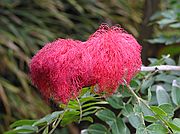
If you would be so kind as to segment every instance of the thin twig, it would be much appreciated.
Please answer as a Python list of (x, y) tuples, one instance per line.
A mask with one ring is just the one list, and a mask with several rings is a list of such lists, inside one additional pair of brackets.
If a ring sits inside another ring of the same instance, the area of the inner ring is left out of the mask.
[(155, 70), (160, 71), (180, 71), (180, 66), (176, 66), (166, 65), (159, 65), (161, 66), (157, 66), (147, 67), (143, 66), (141, 67), (141, 71), (157, 71)]
[(48, 134), (52, 134), (57, 127), (64, 116), (65, 112), (66, 114), (67, 109), (65, 109), (62, 115), (59, 116), (61, 117), (59, 117), (57, 122), (56, 123), (53, 128)]
[(82, 107), (80, 102), (78, 98), (76, 96), (76, 99), (79, 105), (80, 114), (80, 118), (78, 122), (79, 123), (80, 123), (82, 119)]
[[(149, 111), (150, 109), (153, 114), (157, 114), (153, 112), (155, 111), (152, 111), (151, 109), (149, 105), (147, 105), (145, 101), (137, 95), (135, 93), (131, 87), (127, 84), (126, 80), (124, 80), (125, 85), (126, 83), (127, 88), (136, 99), (139, 104), (141, 102), (149, 109)], [(167, 124), (165, 120), (160, 120), (162, 123), (167, 129), (170, 134), (172, 134), (171, 128), (170, 130), (167, 126)], [(159, 116), (158, 115), (158, 117), (159, 117)], [(160, 117), (160, 119), (161, 119), (161, 118)]]

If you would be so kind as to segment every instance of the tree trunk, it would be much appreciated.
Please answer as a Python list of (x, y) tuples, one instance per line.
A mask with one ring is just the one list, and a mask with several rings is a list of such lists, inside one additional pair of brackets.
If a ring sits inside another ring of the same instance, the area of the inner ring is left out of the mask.
[(143, 19), (142, 23), (140, 27), (140, 32), (139, 41), (142, 45), (143, 49), (142, 50), (142, 60), (144, 64), (147, 64), (147, 57), (151, 57), (157, 55), (157, 47), (159, 47), (152, 44), (150, 44), (146, 41), (144, 40), (152, 38), (153, 32), (154, 32), (153, 30), (153, 26), (151, 26), (147, 25), (149, 24), (150, 17), (157, 11), (160, 3), (160, 0), (145, 0), (144, 7), (144, 12)]

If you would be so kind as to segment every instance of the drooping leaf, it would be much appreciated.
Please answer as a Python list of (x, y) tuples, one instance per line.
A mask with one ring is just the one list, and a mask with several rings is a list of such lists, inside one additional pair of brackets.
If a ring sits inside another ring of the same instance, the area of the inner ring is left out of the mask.
[(128, 116), (129, 114), (133, 113), (133, 106), (130, 104), (125, 104), (123, 109), (122, 112), (122, 113), (124, 116)]
[(159, 124), (154, 124), (156, 123), (152, 124), (147, 127), (148, 133), (149, 134), (165, 134), (169, 131), (161, 125)]
[(64, 111), (55, 111), (57, 112), (53, 112), (52, 114), (47, 115), (39, 120), (38, 120), (35, 122), (34, 122), (33, 126), (40, 126), (44, 124), (48, 124), (52, 123), (54, 119), (59, 117), (63, 112)]
[(120, 109), (124, 107), (123, 102), (121, 96), (115, 95), (112, 96), (107, 99), (107, 100), (112, 107), (116, 109)]
[(136, 130), (136, 134), (148, 134), (148, 132), (145, 125), (140, 125)]
[(111, 127), (112, 131), (112, 134), (130, 134), (130, 132), (126, 125), (124, 123), (121, 118), (116, 118), (113, 122)]
[(164, 74), (160, 74), (156, 76), (155, 81), (160, 81), (164, 82), (169, 83), (171, 84), (173, 80), (177, 78), (176, 76), (172, 75), (167, 75), (163, 73)]
[(101, 124), (93, 124), (89, 126), (87, 130), (89, 134), (108, 134), (107, 128)]
[(146, 104), (143, 104), (147, 102), (142, 103), (144, 102), (140, 102), (139, 105), (141, 108), (142, 113), (143, 111), (144, 116), (153, 116), (154, 115), (150, 109), (149, 108), (148, 106), (147, 108), (148, 104), (144, 105)]
[(172, 85), (172, 89), (171, 93), (172, 99), (174, 104), (179, 105), (180, 105), (180, 85), (178, 85), (177, 80), (173, 80)]
[(103, 121), (104, 121), (109, 125), (111, 126), (113, 122), (116, 118), (115, 114), (110, 110), (108, 109), (104, 109), (106, 110), (101, 110), (96, 113), (95, 115), (100, 119)]
[(154, 82), (155, 78), (153, 77), (149, 79), (145, 81), (143, 81), (141, 88), (141, 90), (144, 94), (145, 92), (145, 91), (148, 87), (152, 86), (152, 85)]
[(161, 85), (157, 86), (156, 90), (156, 94), (157, 100), (159, 105), (169, 103), (171, 103), (170, 98), (168, 94), (165, 89), (161, 86), (159, 86)]
[(92, 123), (93, 123), (93, 118), (89, 116), (85, 117), (84, 117), (80, 120), (84, 121), (88, 121)]
[(131, 113), (128, 117), (128, 119), (131, 125), (135, 128), (137, 128), (141, 125), (143, 125), (143, 121), (141, 117), (138, 113)]
[(11, 134), (24, 133), (33, 133), (37, 132), (38, 128), (39, 127), (28, 125), (24, 125), (17, 127), (13, 130), (5, 133), (6, 134)]
[(11, 128), (13, 128), (24, 125), (34, 125), (32, 124), (36, 122), (36, 120), (19, 120), (10, 125)]

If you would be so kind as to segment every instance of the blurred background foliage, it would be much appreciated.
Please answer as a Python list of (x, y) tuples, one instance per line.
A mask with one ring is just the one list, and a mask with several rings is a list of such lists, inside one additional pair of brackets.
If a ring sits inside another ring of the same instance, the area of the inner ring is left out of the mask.
[[(89, 35), (95, 31), (101, 23), (107, 23), (111, 25), (119, 24), (129, 32), (133, 34), (139, 41), (142, 45), (144, 49), (143, 50), (142, 57), (144, 64), (147, 64), (147, 57), (158, 57), (164, 53), (171, 53), (172, 56), (177, 57), (179, 54), (179, 20), (180, 15), (179, 10), (180, 6), (178, 0), (97, 0), (0, 0), (0, 125), (0, 133), (7, 129), (10, 123), (18, 119), (26, 118), (31, 119), (39, 118), (52, 111), (42, 100), (39, 94), (31, 84), (31, 82), (28, 76), (28, 64), (31, 58), (38, 50), (44, 46), (44, 44), (57, 38), (69, 38), (85, 40), (87, 39)], [(170, 46), (158, 45), (159, 43), (166, 44), (174, 44)], [(148, 43), (155, 43), (153, 46)], [(150, 38), (149, 42), (146, 41)]]

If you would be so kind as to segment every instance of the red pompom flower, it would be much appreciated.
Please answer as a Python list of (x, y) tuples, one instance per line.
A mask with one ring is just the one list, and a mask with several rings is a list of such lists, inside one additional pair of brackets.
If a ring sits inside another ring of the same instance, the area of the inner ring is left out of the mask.
[(99, 93), (106, 93), (106, 97), (107, 96), (113, 93), (117, 88), (119, 84), (123, 84), (123, 78), (129, 83), (132, 78), (139, 70), (141, 66), (141, 57), (140, 59), (141, 46), (137, 42), (134, 37), (126, 32), (121, 28), (115, 26), (109, 27), (106, 25), (101, 25), (99, 29), (95, 33), (91, 35), (89, 39), (85, 42), (78, 41), (70, 39), (59, 39), (51, 43), (46, 44), (32, 59), (30, 63), (30, 73), (31, 79), (34, 85), (38, 87), (42, 95), (47, 99), (51, 97), (56, 101), (60, 101), (63, 103), (67, 103), (71, 99), (77, 97), (82, 87), (91, 86), (96, 85)]
[(92, 60), (92, 78), (96, 80), (98, 87), (98, 92), (103, 93), (109, 93), (105, 95), (109, 95), (113, 93), (117, 88), (119, 84), (123, 84), (123, 79), (124, 79), (129, 83), (133, 76), (140, 70), (141, 64), (142, 64), (140, 55), (141, 49), (141, 47), (132, 35), (129, 34), (121, 28), (117, 26), (110, 27), (107, 25), (101, 25), (99, 29), (93, 34), (90, 37), (85, 43), (87, 51), (91, 56)]
[(46, 99), (53, 97), (56, 101), (60, 101), (64, 103), (66, 103), (72, 98), (77, 96), (81, 88), (85, 86), (88, 82), (89, 70), (88, 62), (90, 58), (88, 56), (85, 52), (84, 50), (85, 50), (83, 45), (81, 41), (75, 41), (70, 39), (64, 40), (66, 39), (59, 39), (51, 43), (46, 44), (32, 59), (30, 63), (30, 74), (33, 84), (37, 86), (42, 94)]

